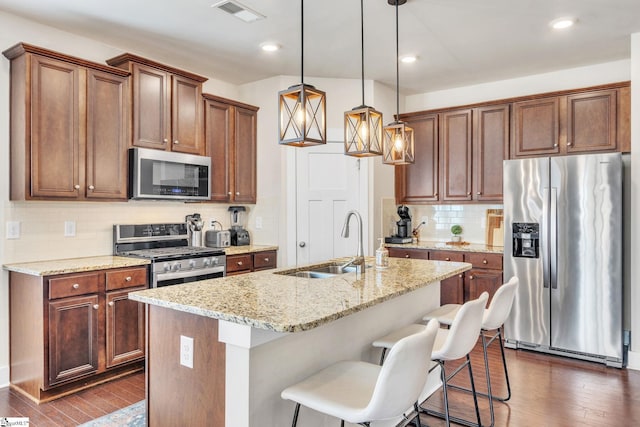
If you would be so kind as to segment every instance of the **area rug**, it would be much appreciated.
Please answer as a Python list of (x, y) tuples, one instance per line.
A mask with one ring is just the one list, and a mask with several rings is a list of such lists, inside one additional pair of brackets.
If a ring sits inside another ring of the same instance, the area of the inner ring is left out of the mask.
[(146, 423), (145, 401), (143, 400), (134, 404), (81, 425), (80, 427), (143, 427)]

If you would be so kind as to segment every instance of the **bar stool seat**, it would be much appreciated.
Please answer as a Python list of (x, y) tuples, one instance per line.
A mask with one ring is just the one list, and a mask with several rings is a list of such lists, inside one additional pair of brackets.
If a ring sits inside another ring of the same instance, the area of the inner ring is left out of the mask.
[(301, 405), (340, 419), (352, 423), (367, 425), (371, 422), (406, 417), (406, 414), (415, 410), (419, 425), (418, 398), (427, 380), (433, 345), (439, 326), (437, 321), (433, 320), (426, 325), (422, 325), (411, 334), (398, 341), (396, 346), (390, 351), (386, 362), (383, 366), (360, 361), (342, 361), (328, 367), (302, 381), (283, 390), (281, 394), (282, 398), (296, 402), (292, 426), (296, 426)]

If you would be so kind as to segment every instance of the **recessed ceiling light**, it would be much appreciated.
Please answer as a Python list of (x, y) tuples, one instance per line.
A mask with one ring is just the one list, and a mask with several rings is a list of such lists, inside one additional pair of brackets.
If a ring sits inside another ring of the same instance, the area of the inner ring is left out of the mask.
[(564, 17), (562, 18), (558, 18), (550, 22), (549, 25), (554, 29), (564, 29), (568, 28), (572, 26), (576, 23), (576, 18)]
[(223, 0), (211, 5), (212, 8), (217, 8), (226, 12), (240, 19), (245, 22), (249, 23), (266, 18), (266, 16), (261, 14), (242, 4), (237, 1), (233, 0)]
[(270, 52), (274, 52), (280, 49), (280, 45), (276, 43), (268, 42), (264, 42), (266, 43), (262, 43), (260, 46), (263, 51)]
[(400, 61), (404, 63), (412, 63), (416, 62), (417, 58), (416, 56), (412, 55), (405, 55), (401, 57), (400, 56)]

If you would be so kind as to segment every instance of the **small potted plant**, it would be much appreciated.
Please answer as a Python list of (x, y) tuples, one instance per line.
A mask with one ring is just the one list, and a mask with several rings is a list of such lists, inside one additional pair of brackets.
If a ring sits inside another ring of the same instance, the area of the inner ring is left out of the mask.
[(452, 241), (455, 242), (460, 242), (461, 240), (461, 235), (463, 231), (463, 230), (462, 226), (456, 224), (452, 226), (450, 230), (452, 234)]

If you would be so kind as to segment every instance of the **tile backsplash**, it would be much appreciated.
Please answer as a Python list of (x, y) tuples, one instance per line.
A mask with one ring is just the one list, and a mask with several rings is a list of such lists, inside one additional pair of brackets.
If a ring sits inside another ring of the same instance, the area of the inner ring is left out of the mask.
[[(451, 240), (451, 234), (450, 229), (452, 225), (459, 224), (463, 227), (462, 239), (470, 243), (486, 244), (486, 236), (487, 232), (486, 215), (488, 209), (502, 209), (502, 205), (476, 204), (467, 204), (463, 205), (408, 205), (412, 221), (412, 227), (416, 228), (423, 220), (427, 223), (420, 228), (420, 240), (447, 242)], [(389, 198), (381, 200), (383, 204), (382, 235), (388, 236), (394, 233), (394, 227), (399, 218), (397, 214), (397, 206), (394, 199)]]

